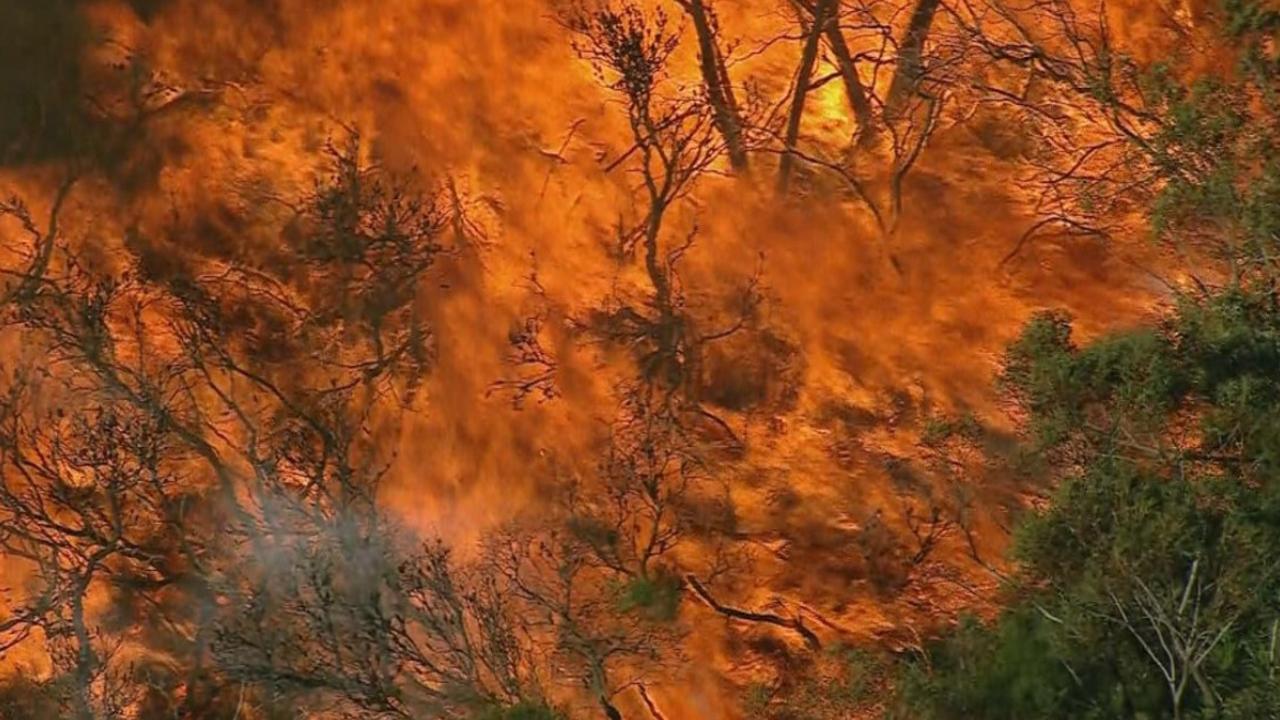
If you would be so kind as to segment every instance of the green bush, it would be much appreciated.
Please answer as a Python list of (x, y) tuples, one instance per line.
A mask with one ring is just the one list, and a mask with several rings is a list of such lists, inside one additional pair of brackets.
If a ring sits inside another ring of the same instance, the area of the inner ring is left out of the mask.
[(474, 720), (565, 720), (566, 716), (560, 711), (544, 703), (536, 701), (525, 701), (513, 706), (499, 707), (492, 707), (484, 710), (475, 716)]
[[(1028, 411), (1037, 449), (1061, 477), (1049, 507), (1026, 518), (1015, 533), (1014, 554), (1020, 565), (1009, 609), (989, 627), (970, 620), (901, 670), (896, 714), (938, 720), (1040, 718), (1085, 719), (1274, 717), (1280, 671), (1275, 640), (1280, 623), (1280, 470), (1280, 306), (1269, 290), (1235, 287), (1182, 305), (1160, 329), (1114, 335), (1079, 349), (1070, 342), (1070, 323), (1058, 315), (1035, 318), (1007, 356), (1004, 384)], [(1170, 659), (1163, 649), (1195, 641), (1196, 664)], [(1175, 693), (1164, 674), (1171, 670), (1189, 680)]]

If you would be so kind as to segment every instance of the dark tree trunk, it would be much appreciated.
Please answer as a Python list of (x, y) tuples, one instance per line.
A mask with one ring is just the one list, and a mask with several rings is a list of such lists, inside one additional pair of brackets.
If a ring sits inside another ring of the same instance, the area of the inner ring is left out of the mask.
[(902, 106), (916, 90), (923, 73), (923, 50), (933, 21), (940, 6), (940, 0), (918, 0), (907, 29), (899, 45), (898, 52), (897, 66), (886, 101), (886, 113), (891, 116), (900, 112)]
[(788, 190), (794, 161), (792, 154), (797, 142), (806, 98), (811, 82), (812, 73), (816, 60), (820, 37), (828, 23), (832, 20), (835, 0), (818, 0), (813, 16), (813, 22), (805, 41), (795, 82), (795, 89), (788, 117), (784, 140), (784, 152), (780, 161), (777, 189), (780, 195)]
[(762, 613), (724, 605), (711, 595), (704, 585), (693, 574), (686, 574), (685, 581), (693, 592), (709, 607), (716, 612), (728, 618), (749, 622), (764, 623), (792, 630), (801, 636), (811, 649), (821, 649), (821, 642), (817, 635), (804, 624), (799, 617), (787, 618), (771, 613)]
[(743, 134), (743, 125), (717, 40), (714, 16), (703, 0), (680, 0), (680, 3), (692, 20), (698, 40), (700, 69), (713, 111), (716, 125), (726, 142), (731, 163), (736, 170), (744, 170), (748, 163)]
[[(866, 90), (860, 81), (855, 62), (836, 17), (826, 25), (824, 36), (838, 64), (848, 101), (858, 126), (857, 137), (860, 141), (866, 141), (874, 136), (873, 110)], [(812, 18), (816, 12), (813, 0), (797, 0), (797, 4)]]
[(837, 22), (828, 23), (826, 33), (827, 41), (838, 63), (850, 105), (858, 125), (857, 137), (861, 143), (874, 138), (875, 128), (870, 101), (858, 75), (855, 62)]
[(599, 700), (607, 720), (623, 720), (623, 717), (620, 711), (608, 699), (603, 696), (600, 696)]
[(73, 698), (76, 720), (93, 720), (93, 713), (91, 707), (91, 685), (95, 662), (84, 610), (84, 595), (89, 584), (86, 579), (77, 590), (72, 599), (72, 628), (77, 644), (77, 653), (74, 671), (75, 685)]

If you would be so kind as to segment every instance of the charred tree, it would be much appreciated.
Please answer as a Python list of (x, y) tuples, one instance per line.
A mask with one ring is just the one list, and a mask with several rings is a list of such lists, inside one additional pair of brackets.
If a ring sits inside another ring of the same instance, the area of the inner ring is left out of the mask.
[[(875, 131), (874, 113), (869, 95), (859, 76), (856, 61), (849, 47), (837, 17), (836, 21), (827, 24), (824, 31), (826, 43), (836, 61), (850, 107), (858, 127), (855, 139), (862, 144), (868, 142), (874, 137)], [(796, 5), (811, 18), (816, 14), (815, 0), (795, 0)]]
[(620, 693), (662, 666), (677, 641), (678, 631), (672, 623), (657, 621), (629, 604), (628, 583), (619, 583), (612, 570), (599, 564), (597, 554), (582, 540), (582, 533), (558, 528), (516, 526), (489, 540), (485, 556), (485, 568), (500, 580), (503, 591), (521, 612), (523, 629), (545, 653), (550, 673), (557, 681), (576, 683), (609, 718), (622, 717), (613, 699)]
[(821, 643), (817, 635), (805, 625), (799, 616), (788, 618), (771, 613), (746, 610), (726, 605), (717, 600), (695, 576), (689, 574), (684, 578), (690, 588), (710, 609), (727, 618), (747, 622), (768, 624), (793, 631), (802, 637), (808, 647), (815, 650), (821, 648)]
[(794, 164), (793, 152), (797, 142), (806, 99), (818, 53), (820, 39), (828, 26), (833, 20), (836, 0), (818, 0), (813, 12), (811, 25), (808, 30), (802, 50), (786, 124), (783, 142), (783, 153), (780, 159), (777, 184), (778, 194), (784, 194), (788, 191)]
[(916, 91), (924, 73), (924, 48), (937, 12), (941, 5), (941, 0), (917, 0), (904, 35), (898, 45), (897, 66), (885, 102), (885, 114), (892, 118), (901, 112), (904, 105)]
[(755, 305), (755, 278), (749, 282), (742, 316), (725, 329), (706, 333), (688, 310), (676, 265), (694, 244), (698, 228), (695, 222), (683, 238), (671, 239), (666, 222), (671, 209), (694, 192), (698, 182), (727, 150), (715, 123), (715, 114), (703, 97), (661, 91), (668, 74), (667, 64), (678, 43), (678, 36), (667, 28), (667, 17), (659, 10), (647, 15), (632, 3), (569, 15), (565, 23), (575, 36), (575, 48), (625, 104), (632, 135), (633, 147), (608, 166), (610, 170), (625, 163), (641, 181), (634, 191), (641, 199), (642, 216), (635, 224), (618, 226), (618, 249), (624, 258), (640, 254), (651, 291), (642, 303), (624, 302), (601, 313), (596, 332), (637, 352), (641, 387), (694, 422), (710, 423), (729, 436), (735, 448), (741, 444), (725, 423), (700, 405), (697, 392), (702, 346), (738, 331)]
[(729, 77), (718, 39), (719, 29), (718, 21), (713, 7), (703, 0), (678, 0), (681, 6), (692, 20), (698, 42), (700, 70), (710, 103), (714, 112), (716, 126), (724, 138), (729, 159), (734, 170), (743, 171), (749, 166), (744, 136), (744, 125)]

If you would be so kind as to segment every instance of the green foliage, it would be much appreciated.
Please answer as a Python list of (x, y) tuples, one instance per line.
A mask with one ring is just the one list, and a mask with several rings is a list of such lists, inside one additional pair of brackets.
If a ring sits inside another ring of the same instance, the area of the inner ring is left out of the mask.
[(1269, 6), (1261, 0), (1225, 0), (1224, 5), (1227, 17), (1227, 24), (1226, 28), (1228, 36), (1237, 38), (1280, 30), (1280, 10)]
[(596, 518), (580, 515), (573, 515), (566, 520), (567, 529), (574, 537), (587, 543), (593, 547), (614, 548), (620, 540), (620, 535), (618, 531), (604, 522)]
[(971, 413), (965, 413), (958, 416), (931, 416), (926, 419), (922, 433), (921, 441), (925, 445), (931, 447), (938, 447), (953, 439), (974, 441), (981, 438), (983, 429), (977, 418)]
[[(1236, 287), (1199, 301), (1185, 301), (1161, 328), (1112, 335), (1082, 348), (1073, 345), (1069, 319), (1059, 314), (1036, 317), (1007, 354), (1001, 385), (1026, 409), (1036, 449), (1062, 477), (1049, 508), (1026, 518), (1016, 534), (1015, 553), (1022, 567), (1011, 606), (990, 628), (970, 620), (902, 672), (896, 711), (902, 716), (941, 720), (977, 718), (1237, 718), (1274, 716), (1280, 669), (1275, 634), (1280, 625), (1280, 417), (1280, 306), (1269, 289), (1249, 290)], [(1199, 642), (1191, 662), (1174, 661), (1162, 649), (1177, 643)], [(1172, 667), (1193, 678), (1182, 690), (1171, 689), (1164, 674)]]
[(666, 572), (660, 572), (650, 577), (636, 577), (621, 585), (618, 602), (620, 610), (624, 612), (639, 612), (651, 620), (662, 622), (674, 621), (680, 604), (682, 583), (678, 577)]
[(1070, 317), (1053, 312), (1037, 315), (1007, 352), (999, 385), (1029, 412), (1032, 433), (1042, 449), (1061, 445), (1083, 429), (1140, 428), (1159, 418), (1183, 393), (1186, 382), (1171, 355), (1168, 339), (1155, 331), (1143, 330), (1113, 336), (1079, 351), (1072, 342)]
[(887, 664), (883, 656), (861, 649), (837, 645), (827, 649), (794, 677), (784, 678), (780, 684), (773, 686), (759, 683), (749, 686), (743, 704), (745, 716), (751, 720), (841, 720), (850, 717), (875, 699), (875, 695), (884, 685)]
[(1151, 209), (1152, 226), (1158, 238), (1197, 242), (1205, 240), (1230, 262), (1238, 275), (1275, 274), (1274, 259), (1280, 237), (1280, 121), (1280, 62), (1273, 50), (1280, 25), (1280, 12), (1257, 0), (1225, 0), (1224, 39), (1236, 50), (1237, 66), (1233, 73), (1200, 77), (1186, 84), (1165, 64), (1152, 69), (1143, 84), (1143, 101), (1151, 117), (1159, 118), (1159, 129), (1142, 146), (1163, 181)]
[(1064, 666), (1053, 657), (1052, 639), (1036, 616), (1024, 607), (1010, 612), (995, 628), (985, 628), (976, 619), (966, 618), (947, 641), (929, 649), (928, 664), (914, 662), (907, 665), (899, 682), (899, 694), (904, 703), (890, 711), (893, 718), (928, 720), (950, 718), (1043, 718), (1070, 717), (1061, 713), (1064, 699), (1062, 688), (1070, 686), (1071, 680)]
[(559, 710), (539, 701), (525, 701), (512, 706), (498, 706), (487, 708), (475, 715), (473, 720), (565, 720), (567, 716)]

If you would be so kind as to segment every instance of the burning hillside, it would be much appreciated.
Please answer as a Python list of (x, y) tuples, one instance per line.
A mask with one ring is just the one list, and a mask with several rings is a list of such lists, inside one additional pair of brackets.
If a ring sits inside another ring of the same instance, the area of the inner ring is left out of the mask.
[(0, 236), (3, 240), (0, 487), (0, 718), (606, 718), (877, 717), (888, 709), (894, 664), (972, 613), (990, 620), (1006, 602), (1011, 529), (1028, 508), (1043, 506), (1057, 476), (1021, 462), (1030, 407), (995, 386), (1023, 326), (1040, 309), (1068, 309), (1079, 341), (1150, 321), (1189, 285), (1248, 275), (1213, 252), (1223, 223), (1193, 223), (1184, 243), (1149, 243), (1150, 232), (1180, 220), (1163, 199), (1226, 151), (1168, 135), (1187, 124), (1164, 90), (1222, 73), (1239, 59), (1222, 32), (1273, 32), (1264, 4), (1069, 0), (508, 0), (57, 0), (0, 0)]

